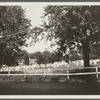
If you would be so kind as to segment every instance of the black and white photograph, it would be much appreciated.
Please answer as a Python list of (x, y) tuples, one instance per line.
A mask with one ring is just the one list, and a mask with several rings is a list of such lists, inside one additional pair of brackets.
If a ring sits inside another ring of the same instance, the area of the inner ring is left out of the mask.
[(38, 95), (51, 97), (56, 95), (57, 99), (60, 96), (70, 96), (68, 97), (77, 96), (88, 96), (88, 95), (92, 98), (93, 95), (100, 96), (100, 3), (92, 3), (94, 2), (88, 3), (72, 3), (67, 2), (63, 3), (59, 2), (54, 3), (52, 2), (46, 3), (48, 2), (19, 2), (21, 3), (15, 2), (16, 3), (10, 2), (10, 3), (6, 2), (4, 3), (0, 3), (0, 96), (19, 96), (24, 95), (24, 99), (27, 95), (40, 97)]

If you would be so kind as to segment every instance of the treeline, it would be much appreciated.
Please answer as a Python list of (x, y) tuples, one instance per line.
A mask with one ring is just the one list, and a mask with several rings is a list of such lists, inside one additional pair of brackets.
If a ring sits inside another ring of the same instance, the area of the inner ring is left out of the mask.
[(43, 52), (37, 52), (30, 54), (29, 53), (29, 58), (33, 59), (37, 59), (37, 63), (40, 64), (52, 63), (60, 61), (64, 60), (63, 61), (69, 62), (70, 59), (72, 61), (81, 59), (81, 58), (78, 54), (74, 54), (71, 56), (70, 56), (67, 54), (63, 57), (61, 53), (59, 52), (53, 52), (45, 51)]
[[(81, 53), (79, 54), (75, 53), (69, 54), (65, 54), (64, 57), (60, 51), (54, 52), (45, 51), (43, 52), (37, 52), (29, 54), (28, 54), (30, 59), (37, 59), (37, 63), (40, 64), (52, 63), (62, 61), (62, 60), (67, 62), (72, 61), (80, 60), (83, 59), (83, 54)], [(90, 59), (99, 59), (100, 57), (100, 52), (99, 48), (97, 49), (93, 47), (92, 48), (90, 52)]]

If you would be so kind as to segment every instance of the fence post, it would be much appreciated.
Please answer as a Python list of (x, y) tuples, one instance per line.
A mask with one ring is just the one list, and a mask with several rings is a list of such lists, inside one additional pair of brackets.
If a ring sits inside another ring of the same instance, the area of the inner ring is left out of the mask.
[(45, 70), (43, 71), (44, 77), (45, 79)]
[(69, 73), (67, 68), (67, 79), (69, 79), (69, 74), (68, 76)]
[(8, 68), (8, 74), (10, 74), (10, 70)]
[[(25, 68), (24, 70), (24, 74), (26, 74)], [(26, 79), (26, 75), (24, 75), (24, 79)]]
[(98, 67), (96, 67), (96, 78), (98, 78)]

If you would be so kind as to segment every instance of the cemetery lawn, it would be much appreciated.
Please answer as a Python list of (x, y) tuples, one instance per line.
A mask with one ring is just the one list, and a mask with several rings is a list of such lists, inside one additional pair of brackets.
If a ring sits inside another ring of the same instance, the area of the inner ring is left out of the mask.
[(100, 85), (99, 81), (97, 84), (97, 82), (89, 83), (84, 82), (82, 83), (73, 83), (75, 82), (71, 83), (35, 83), (29, 82), (31, 83), (23, 82), (0, 82), (0, 95), (100, 95)]

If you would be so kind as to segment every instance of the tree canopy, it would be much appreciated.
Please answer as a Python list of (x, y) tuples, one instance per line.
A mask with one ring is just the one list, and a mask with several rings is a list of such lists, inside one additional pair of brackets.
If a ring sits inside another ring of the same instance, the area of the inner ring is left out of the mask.
[(25, 12), (22, 8), (21, 6), (0, 6), (0, 65), (6, 64), (7, 65), (12, 65), (17, 64), (17, 58), (18, 60), (20, 49), (21, 51), (21, 46), (26, 45), (25, 41), (27, 40), (25, 39), (29, 37), (30, 25), (30, 21), (26, 18), (25, 13)]
[(48, 51), (43, 51), (45, 52), (37, 52), (30, 54), (30, 58), (33, 59), (37, 59), (37, 63), (40, 64), (44, 64), (51, 63), (55, 62), (55, 58), (54, 60), (55, 56), (53, 55), (54, 54)]
[(56, 43), (61, 47), (59, 48), (62, 52), (62, 54), (66, 53), (68, 47), (70, 50), (70, 52), (77, 53), (82, 49), (84, 62), (84, 66), (86, 67), (90, 66), (89, 61), (89, 59), (90, 47), (99, 43), (100, 39), (100, 6), (48, 6), (44, 8), (44, 17), (47, 17), (48, 19), (48, 21), (44, 21), (43, 27), (44, 29), (47, 33), (49, 38), (55, 37), (56, 41)]

